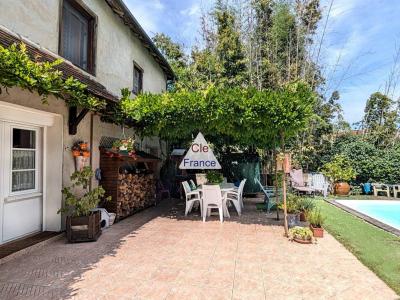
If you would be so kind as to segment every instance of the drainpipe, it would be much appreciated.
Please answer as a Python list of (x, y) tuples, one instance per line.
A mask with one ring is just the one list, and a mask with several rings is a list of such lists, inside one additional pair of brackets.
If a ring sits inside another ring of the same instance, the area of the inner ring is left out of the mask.
[[(90, 142), (89, 140), (90, 148), (90, 154), (89, 163), (92, 168), (93, 156), (93, 133), (94, 113), (91, 113), (90, 116)], [(92, 188), (92, 183), (93, 179), (91, 179), (89, 183), (89, 189), (91, 192)]]

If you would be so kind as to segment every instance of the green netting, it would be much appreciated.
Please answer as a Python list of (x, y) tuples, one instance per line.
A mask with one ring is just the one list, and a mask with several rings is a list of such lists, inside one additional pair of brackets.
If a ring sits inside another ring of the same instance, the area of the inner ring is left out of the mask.
[(246, 184), (244, 190), (245, 193), (252, 193), (259, 192), (260, 190), (254, 179), (256, 178), (260, 181), (260, 157), (256, 154), (235, 153), (231, 154), (225, 154), (221, 159), (222, 171), (225, 177), (227, 177), (229, 182), (234, 182), (247, 178)]

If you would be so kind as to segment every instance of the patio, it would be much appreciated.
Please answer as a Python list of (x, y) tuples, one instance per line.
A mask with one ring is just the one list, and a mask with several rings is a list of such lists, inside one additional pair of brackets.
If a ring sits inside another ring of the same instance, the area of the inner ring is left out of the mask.
[(273, 220), (273, 214), (267, 220), (264, 213), (257, 212), (253, 203), (247, 199), (242, 217), (238, 219), (235, 212), (231, 212), (231, 219), (221, 224), (215, 216), (203, 223), (198, 215), (192, 213), (190, 217), (184, 218), (184, 205), (181, 201), (172, 206), (166, 201), (155, 207), (123, 220), (104, 232), (99, 241), (94, 243), (66, 244), (64, 240), (55, 241), (29, 254), (0, 265), (0, 299), (186, 299), (389, 299), (397, 298), (396, 294), (351, 254), (329, 234), (314, 245), (303, 245), (288, 242), (282, 234), (283, 229), (280, 223)]

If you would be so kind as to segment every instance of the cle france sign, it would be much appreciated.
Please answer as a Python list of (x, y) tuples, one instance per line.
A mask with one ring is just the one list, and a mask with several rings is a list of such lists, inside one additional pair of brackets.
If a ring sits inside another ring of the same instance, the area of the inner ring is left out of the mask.
[(212, 149), (208, 145), (202, 133), (199, 133), (193, 142), (185, 157), (183, 159), (178, 169), (221, 169), (220, 165), (213, 153)]

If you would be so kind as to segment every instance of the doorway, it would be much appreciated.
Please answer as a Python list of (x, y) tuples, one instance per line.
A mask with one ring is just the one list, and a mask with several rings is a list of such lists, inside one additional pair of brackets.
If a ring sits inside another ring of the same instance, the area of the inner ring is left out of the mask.
[(0, 216), (1, 220), (0, 227), (0, 242), (3, 243), (20, 238), (27, 235), (42, 231), (43, 214), (42, 173), (42, 128), (38, 127), (5, 121), (0, 120)]

